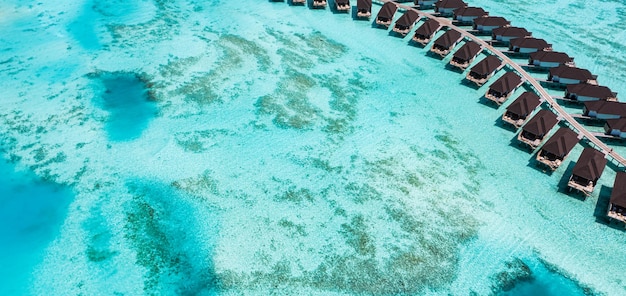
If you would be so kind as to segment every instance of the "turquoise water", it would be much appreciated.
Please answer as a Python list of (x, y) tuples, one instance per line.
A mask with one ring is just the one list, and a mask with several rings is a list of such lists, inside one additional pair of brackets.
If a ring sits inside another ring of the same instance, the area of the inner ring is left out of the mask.
[[(446, 69), (445, 62), (428, 56), (426, 51), (364, 21), (353, 21), (351, 16), (268, 1), (143, 1), (129, 4), (123, 1), (83, 1), (63, 3), (7, 2), (0, 4), (0, 40), (6, 45), (0, 53), (0, 82), (5, 91), (0, 116), (3, 164), (2, 195), (2, 258), (12, 263), (0, 265), (3, 294), (34, 295), (184, 294), (189, 295), (470, 295), (542, 295), (625, 294), (623, 275), (626, 257), (618, 255), (626, 242), (622, 226), (606, 225), (602, 216), (616, 172), (608, 167), (593, 195), (584, 201), (564, 193), (563, 187), (583, 146), (578, 145), (563, 166), (551, 175), (535, 168), (530, 152), (517, 148), (512, 131), (498, 124), (504, 107), (496, 108), (481, 99), (487, 87), (476, 89), (462, 83), (463, 74)], [(493, 15), (502, 15), (575, 56), (578, 65), (592, 70), (600, 82), (626, 95), (621, 60), (624, 47), (620, 19), (626, 6), (619, 2), (589, 1), (473, 1), (472, 5), (484, 6)], [(525, 19), (539, 5), (552, 9)]]

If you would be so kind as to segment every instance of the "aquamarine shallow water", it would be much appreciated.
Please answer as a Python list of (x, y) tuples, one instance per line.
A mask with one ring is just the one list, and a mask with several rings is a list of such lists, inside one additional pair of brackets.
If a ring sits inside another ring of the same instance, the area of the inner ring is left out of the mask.
[[(427, 50), (407, 45), (408, 38), (401, 39), (344, 15), (263, 1), (145, 1), (129, 4), (123, 1), (89, 1), (65, 3), (7, 2), (1, 5), (0, 38), (6, 46), (0, 54), (0, 82), (6, 92), (0, 117), (3, 157), (12, 163), (3, 165), (2, 230), (8, 234), (0, 258), (11, 258), (11, 264), (1, 266), (2, 294), (61, 295), (156, 294), (245, 295), (363, 295), (376, 294), (491, 295), (623, 294), (624, 231), (604, 224), (602, 216), (615, 173), (608, 168), (592, 197), (584, 201), (559, 192), (583, 146), (577, 146), (568, 162), (550, 176), (530, 165), (531, 155), (511, 144), (515, 133), (496, 124), (503, 111), (480, 101), (487, 88), (474, 89), (461, 84), (461, 74), (445, 69), (445, 62), (425, 55)], [(473, 1), (496, 15), (503, 15), (575, 56), (577, 63), (599, 75), (599, 81), (626, 95), (624, 71), (619, 71), (625, 44), (599, 31), (619, 24), (625, 7), (621, 2), (515, 1)], [(585, 15), (580, 24), (593, 26), (576, 38), (581, 29), (570, 21), (572, 15)], [(539, 3), (555, 10), (524, 19)], [(17, 231), (35, 226), (35, 232)]]

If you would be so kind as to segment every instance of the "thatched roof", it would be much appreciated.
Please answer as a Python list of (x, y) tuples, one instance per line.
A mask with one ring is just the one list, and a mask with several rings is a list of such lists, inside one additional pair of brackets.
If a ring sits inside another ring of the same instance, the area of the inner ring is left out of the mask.
[(506, 94), (514, 90), (522, 83), (522, 78), (513, 72), (507, 72), (497, 80), (489, 86), (490, 91), (494, 91), (500, 94)]
[(547, 152), (556, 156), (562, 159), (572, 150), (579, 141), (577, 133), (570, 129), (565, 127), (561, 127), (543, 146), (541, 150), (544, 152)]
[(419, 15), (416, 11), (412, 10), (407, 10), (396, 22), (395, 26), (402, 29), (410, 28), (416, 22), (419, 17)]
[(549, 76), (550, 81), (554, 76), (558, 76), (560, 78), (574, 79), (582, 82), (586, 82), (587, 80), (591, 80), (596, 78), (589, 70), (581, 68), (574, 67), (570, 67), (563, 65), (561, 65), (558, 67), (550, 69)]
[(504, 18), (503, 17), (493, 16), (485, 16), (474, 19), (474, 28), (477, 28), (478, 25), (487, 26), (491, 27), (494, 26), (502, 27), (510, 24), (510, 22)]
[(487, 75), (493, 72), (497, 69), (502, 65), (502, 62), (497, 56), (491, 55), (489, 56), (488, 56), (484, 59), (480, 61), (471, 68), (470, 71), (471, 74), (475, 74), (481, 76)]
[(516, 38), (510, 41), (509, 49), (518, 48), (530, 48), (534, 49), (543, 50), (548, 48), (552, 48), (550, 47), (553, 46), (543, 39), (536, 38), (531, 37), (527, 37), (523, 38)]
[(558, 120), (556, 115), (552, 112), (548, 110), (542, 109), (532, 118), (531, 118), (523, 128), (523, 131), (539, 137), (544, 136), (548, 132), (557, 124)]
[(386, 2), (381, 8), (377, 16), (377, 19), (386, 19), (391, 20), (397, 10), (397, 5), (393, 2)]
[(443, 48), (448, 48), (448, 49), (458, 41), (461, 37), (462, 36), (460, 32), (453, 30), (448, 30), (436, 40), (435, 39), (434, 45), (436, 45)]
[(440, 0), (435, 3), (435, 7), (438, 8), (458, 8), (467, 6), (467, 4), (461, 0)]
[(532, 33), (528, 31), (524, 28), (518, 27), (499, 27), (501, 28), (497, 28), (492, 31), (492, 36), (517, 37), (522, 38), (527, 36), (531, 36)]
[(609, 130), (618, 130), (621, 132), (626, 132), (626, 118), (621, 118), (617, 119), (610, 119), (606, 120), (606, 128), (607, 126)]
[(482, 46), (472, 41), (468, 41), (460, 48), (456, 51), (453, 57), (453, 58), (457, 60), (468, 61), (474, 58), (482, 51)]
[(588, 115), (591, 110), (599, 114), (606, 114), (617, 115), (621, 117), (626, 117), (626, 103), (611, 101), (607, 101), (602, 100), (598, 101), (592, 101), (584, 103), (583, 114)]
[(578, 177), (583, 178), (590, 181), (596, 182), (600, 178), (607, 163), (607, 159), (603, 153), (593, 148), (587, 147), (583, 151), (577, 162), (573, 169), (572, 174)]
[(425, 21), (420, 27), (416, 29), (415, 34), (416, 36), (420, 36), (429, 37), (429, 38), (440, 29), (441, 25), (440, 24), (437, 20), (433, 19), (428, 19), (430, 20)]
[(598, 98), (601, 100), (605, 100), (613, 97), (616, 95), (609, 88), (605, 86), (593, 85), (585, 83), (581, 83), (579, 84), (571, 84), (567, 86), (566, 91), (566, 97), (571, 98), (579, 96)]
[(357, 9), (360, 10), (366, 10), (371, 12), (372, 2), (372, 0), (357, 0)]
[(626, 172), (617, 172), (614, 183), (610, 199), (610, 203), (626, 209)]
[(532, 61), (553, 62), (557, 62), (561, 64), (563, 64), (573, 62), (574, 58), (571, 57), (565, 53), (561, 52), (549, 51), (536, 51), (538, 52), (531, 53), (530, 56), (530, 60)]
[(479, 17), (483, 16), (488, 15), (488, 12), (483, 9), (479, 7), (463, 7), (456, 9), (453, 13), (455, 19), (460, 16), (468, 17), (475, 16)]

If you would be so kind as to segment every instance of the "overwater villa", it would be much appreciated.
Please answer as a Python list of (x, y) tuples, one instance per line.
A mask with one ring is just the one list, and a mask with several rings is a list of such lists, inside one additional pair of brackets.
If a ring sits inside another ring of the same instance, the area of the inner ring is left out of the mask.
[(439, 55), (443, 58), (457, 45), (459, 41), (463, 38), (461, 33), (455, 30), (448, 30), (435, 41), (430, 51)]
[(349, 12), (351, 8), (349, 0), (335, 0), (335, 2), (336, 10), (342, 12)]
[(436, 0), (415, 0), (413, 1), (415, 5), (419, 6), (420, 9), (425, 9), (434, 7), (434, 4), (438, 1)]
[(529, 61), (529, 65), (533, 66), (540, 69), (546, 69), (555, 68), (563, 65), (573, 67), (575, 66), (574, 59), (565, 53), (561, 52), (549, 51), (538, 51), (530, 54)]
[(453, 19), (460, 24), (472, 24), (474, 20), (479, 17), (487, 16), (488, 12), (483, 9), (479, 7), (462, 7), (453, 11)]
[(377, 16), (376, 20), (376, 24), (383, 27), (388, 28), (392, 21), (394, 15), (397, 10), (397, 5), (393, 2), (386, 2), (381, 8)]
[(533, 34), (524, 28), (507, 26), (509, 27), (500, 27), (492, 30), (492, 40), (505, 43), (509, 43), (512, 39), (529, 37)]
[(583, 111), (583, 115), (593, 118), (606, 120), (611, 119), (617, 119), (626, 117), (626, 103), (619, 102), (613, 101), (591, 101), (584, 103)]
[(479, 86), (481, 86), (489, 80), (493, 76), (495, 72), (503, 66), (502, 62), (497, 56), (491, 55), (480, 61), (472, 67), (466, 76), (466, 79), (477, 84)]
[(533, 150), (537, 148), (541, 143), (549, 131), (557, 124), (559, 120), (555, 114), (548, 110), (542, 109), (523, 126), (522, 131), (518, 135), (517, 139), (521, 142), (529, 146)]
[(478, 31), (478, 33), (485, 33), (492, 34), (493, 30), (498, 28), (510, 26), (510, 22), (503, 17), (493, 16), (482, 16), (484, 17), (475, 18), (473, 24), (473, 29)]
[(420, 17), (418, 13), (416, 11), (412, 10), (407, 10), (396, 22), (393, 31), (403, 36), (406, 36), (413, 27)]
[(597, 101), (601, 100), (608, 101), (617, 101), (617, 93), (612, 91), (608, 87), (604, 86), (594, 85), (583, 83), (578, 84), (573, 84), (567, 85), (565, 94), (565, 98), (575, 101), (580, 102)]
[(297, 4), (307, 5), (306, 4), (307, 0), (292, 0), (292, 4), (296, 5)]
[(523, 80), (520, 76), (513, 72), (506, 72), (506, 73), (489, 86), (489, 88), (485, 96), (488, 100), (492, 101), (499, 105), (505, 102), (518, 87), (522, 85)]
[(612, 119), (606, 120), (606, 122), (604, 126), (605, 134), (624, 139), (626, 139), (626, 118), (620, 118), (618, 119)]
[(425, 46), (431, 40), (435, 33), (441, 29), (441, 24), (435, 19), (429, 19), (423, 23), (420, 27), (416, 29), (414, 36), (412, 40)]
[(552, 44), (550, 44), (543, 39), (536, 38), (530, 37), (526, 37), (524, 38), (515, 38), (509, 42), (509, 51), (522, 54), (528, 54), (539, 51), (552, 51)]
[(607, 212), (608, 217), (622, 222), (626, 222), (626, 172), (617, 172), (609, 201), (609, 204)]
[(313, 8), (325, 8), (327, 4), (327, 1), (325, 0), (313, 0)]
[(439, 13), (442, 16), (452, 16), (454, 11), (455, 10), (459, 8), (466, 7), (467, 5), (466, 3), (461, 0), (440, 0), (435, 3), (435, 12)]
[(563, 85), (584, 83), (593, 84), (597, 84), (597, 76), (592, 74), (589, 70), (581, 68), (574, 67), (570, 67), (563, 65), (555, 68), (550, 69), (548, 77), (548, 81), (556, 83)]
[(369, 19), (371, 16), (372, 0), (357, 0), (357, 18), (364, 19)]
[(538, 95), (533, 92), (527, 92), (529, 91), (523, 93), (512, 103), (506, 108), (506, 112), (502, 115), (502, 120), (514, 126), (516, 129), (523, 125), (529, 115), (541, 104), (541, 100)]
[(604, 153), (590, 147), (586, 147), (573, 168), (572, 175), (567, 183), (570, 190), (574, 189), (584, 193), (586, 197), (591, 194), (598, 180), (601, 176), (607, 163)]
[(481, 45), (472, 41), (468, 41), (454, 53), (453, 57), (450, 61), (450, 65), (460, 68), (461, 70), (465, 70), (471, 63), (475, 58), (483, 49)]
[(572, 130), (566, 127), (561, 127), (553, 136), (548, 139), (537, 154), (536, 159), (538, 162), (548, 167), (553, 171), (559, 167), (568, 156), (571, 151), (579, 141), (578, 134)]

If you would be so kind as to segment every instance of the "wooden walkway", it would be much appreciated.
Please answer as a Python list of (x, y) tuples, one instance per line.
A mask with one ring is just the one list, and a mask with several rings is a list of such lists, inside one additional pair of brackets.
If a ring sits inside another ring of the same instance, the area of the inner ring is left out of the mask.
[(492, 46), (486, 41), (452, 24), (452, 20), (441, 17), (437, 17), (431, 14), (414, 8), (414, 7), (405, 5), (389, 0), (374, 0), (374, 2), (378, 2), (383, 4), (389, 2), (394, 2), (400, 9), (407, 10), (413, 10), (417, 12), (421, 18), (435, 19), (441, 24), (460, 33), (465, 37), (483, 46), (484, 49), (497, 56), (507, 65), (525, 79), (526, 83), (529, 83), (543, 100), (549, 105), (550, 109), (566, 122), (569, 127), (580, 135), (590, 143), (590, 145), (603, 152), (608, 158), (619, 166), (626, 167), (626, 159), (617, 153), (611, 148), (586, 129), (561, 107), (556, 101), (541, 85), (537, 79), (533, 77), (528, 73), (518, 64), (513, 61), (506, 55)]

